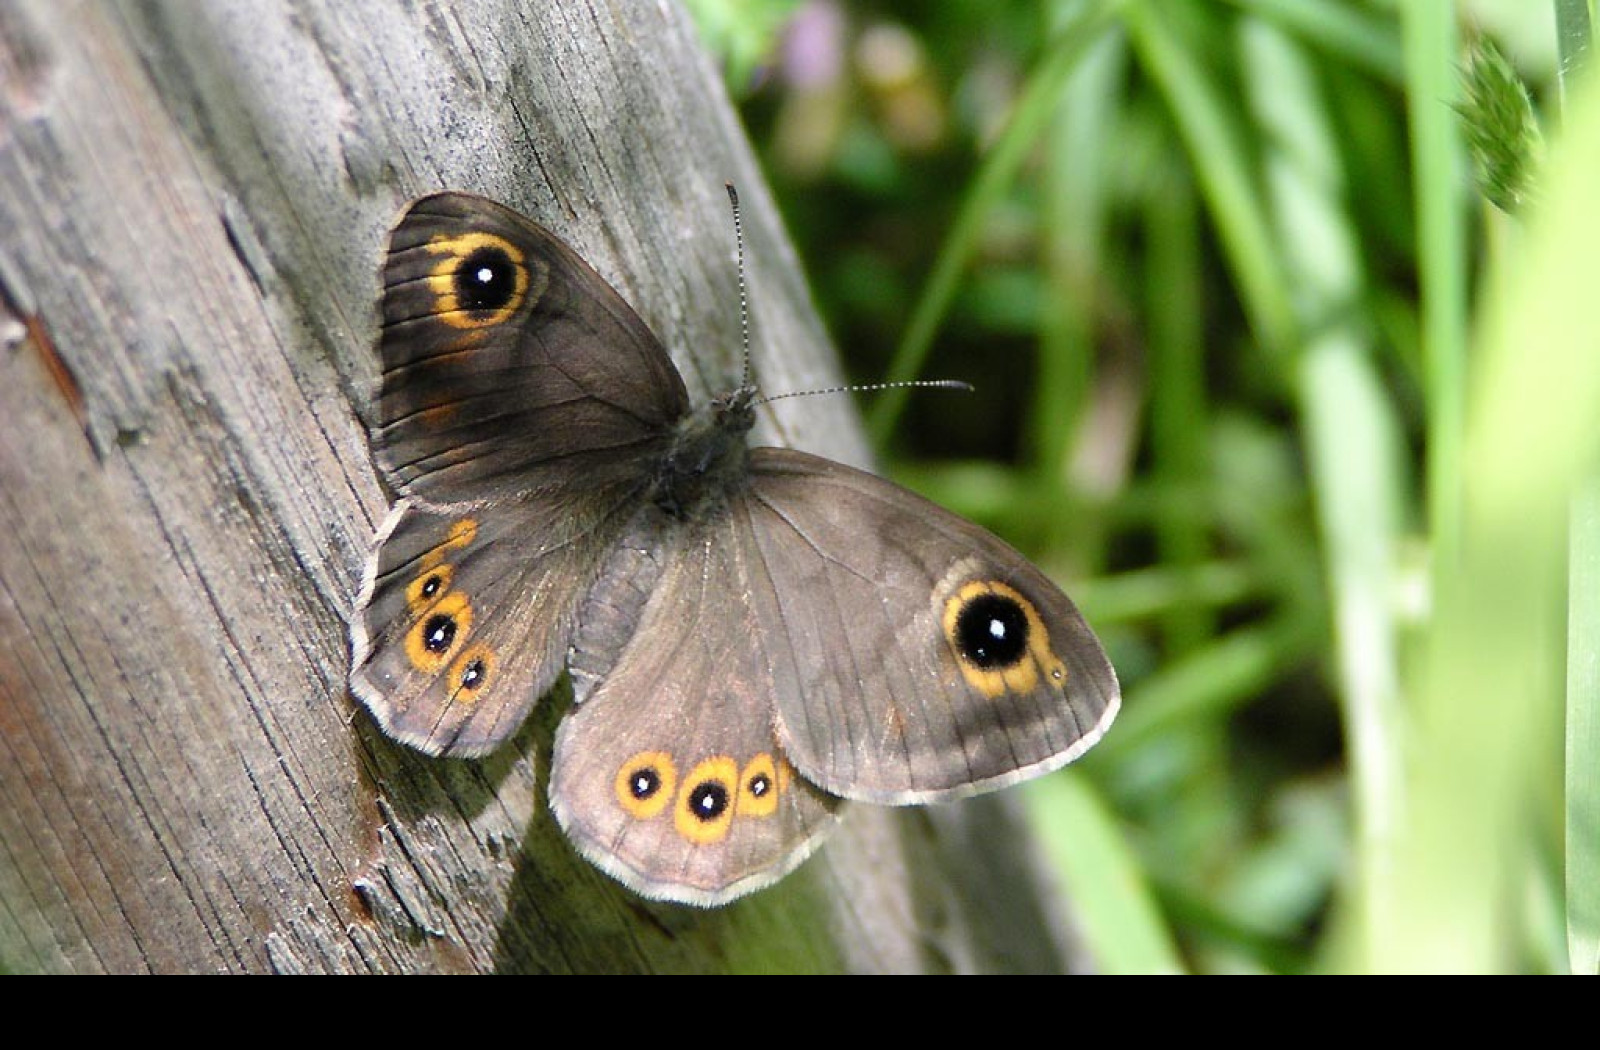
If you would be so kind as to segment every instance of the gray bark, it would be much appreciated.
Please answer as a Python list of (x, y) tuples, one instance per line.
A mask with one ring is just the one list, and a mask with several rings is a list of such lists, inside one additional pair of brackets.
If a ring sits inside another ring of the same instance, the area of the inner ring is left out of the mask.
[[(410, 196), (447, 186), (493, 195), (557, 230), (609, 278), (669, 345), (694, 394), (724, 389), (739, 371), (738, 298), (724, 180), (735, 180), (744, 199), (756, 364), (764, 390), (803, 389), (835, 382), (833, 359), (734, 113), (683, 12), (672, 3), (219, 1), (133, 4), (8, 0), (0, 9), (0, 968), (20, 971), (315, 972), (1071, 969), (1082, 963), (1004, 798), (905, 812), (856, 806), (822, 852), (779, 886), (712, 913), (642, 902), (575, 856), (546, 811), (541, 778), (561, 700), (547, 700), (515, 743), (483, 762), (431, 760), (385, 740), (347, 694), (347, 620), (385, 497), (368, 453), (364, 423), (375, 393), (376, 275), (388, 228)], [(770, 407), (756, 435), (861, 464), (867, 457), (847, 398), (788, 399)]]

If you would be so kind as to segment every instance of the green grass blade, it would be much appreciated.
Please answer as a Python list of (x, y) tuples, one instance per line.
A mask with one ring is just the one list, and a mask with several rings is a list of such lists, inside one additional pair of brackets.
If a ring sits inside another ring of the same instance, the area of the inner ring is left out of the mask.
[(1552, 147), (1541, 205), (1532, 209), (1527, 239), (1494, 261), (1487, 288), (1464, 439), (1459, 559), (1438, 577), (1435, 623), (1427, 641), (1426, 679), (1415, 717), (1416, 759), (1407, 802), (1410, 815), (1397, 854), (1398, 918), (1374, 964), (1380, 969), (1411, 972), (1488, 971), (1528, 968), (1528, 962), (1508, 951), (1522, 944), (1519, 911), (1532, 835), (1547, 823), (1537, 808), (1546, 778), (1559, 776), (1567, 578), (1565, 535), (1574, 487), (1600, 454), (1600, 343), (1592, 318), (1594, 246), (1600, 242), (1600, 204), (1592, 190), (1600, 181), (1600, 81), (1589, 79), (1573, 100), (1565, 136)]
[(1421, 320), (1427, 402), (1426, 501), (1437, 572), (1451, 573), (1457, 540), (1453, 530), (1460, 519), (1462, 422), (1464, 413), (1467, 310), (1465, 203), (1460, 192), (1465, 161), (1456, 111), (1449, 103), (1458, 96), (1459, 58), (1452, 6), (1433, 3), (1409, 3), (1401, 6), (1406, 59), (1406, 95), (1412, 130), (1413, 190), (1417, 219)]
[(1587, 66), (1589, 53), (1593, 45), (1593, 31), (1590, 7), (1591, 0), (1555, 0), (1556, 27), (1561, 85), (1564, 95), (1572, 77)]
[(1098, 301), (1104, 290), (1102, 276), (1110, 193), (1104, 143), (1115, 137), (1126, 71), (1126, 48), (1120, 37), (1103, 33), (1067, 80), (1052, 126), (1043, 145), (1047, 175), (1043, 189), (1043, 270), (1048, 293), (1042, 301), (1039, 328), (1039, 364), (1029, 425), (1033, 475), (1049, 486), (1067, 479), (1074, 438), (1089, 390), (1098, 328)]
[(1153, 78), (1173, 118), (1195, 171), (1255, 336), (1269, 357), (1286, 366), (1285, 357), (1298, 342), (1290, 292), (1279, 265), (1274, 239), (1242, 137), (1218, 91), (1195, 58), (1163, 19), (1172, 9), (1150, 2), (1129, 5), (1125, 21), (1144, 70)]
[(1179, 973), (1184, 969), (1171, 933), (1162, 920), (1138, 862), (1129, 849), (1107, 806), (1091, 789), (1087, 779), (1070, 769), (1030, 783), (1023, 789), (1029, 812), (1049, 857), (1064, 880), (1088, 950), (1105, 973)]
[[(1405, 488), (1401, 446), (1394, 408), (1373, 366), (1373, 350), (1349, 305), (1362, 299), (1364, 283), (1356, 237), (1344, 208), (1346, 193), (1334, 128), (1307, 58), (1285, 33), (1262, 20), (1247, 21), (1242, 28), (1241, 51), (1253, 109), (1263, 133), (1263, 157), (1284, 263), (1297, 291), (1297, 306), (1311, 335), (1298, 360), (1298, 398), (1328, 586), (1333, 605), (1334, 639), (1354, 801), (1358, 887), (1376, 886), (1392, 863), (1390, 853), (1400, 788), (1401, 742), (1397, 627), (1393, 610), (1399, 540), (1399, 493)], [(1372, 926), (1387, 921), (1386, 910), (1368, 896), (1358, 901), (1364, 944)]]
[(1183, 658), (1169, 662), (1144, 677), (1128, 697), (1114, 727), (1092, 753), (1092, 762), (1113, 764), (1159, 736), (1185, 732), (1189, 725), (1221, 722), (1314, 651), (1318, 636), (1311, 623), (1296, 617), (1284, 617), (1261, 625), (1237, 629)]
[[(1007, 125), (978, 170), (939, 253), (885, 377), (886, 383), (904, 382), (917, 378), (979, 239), (981, 227), (995, 204), (1002, 198), (1055, 112), (1068, 77), (1110, 24), (1116, 4), (1102, 3), (1064, 30), (1047, 47), (1040, 65), (1033, 71)], [(869, 432), (880, 447), (893, 430), (908, 394), (904, 388), (885, 390), (868, 414)]]
[(1363, 69), (1394, 84), (1401, 82), (1403, 65), (1402, 52), (1384, 17), (1365, 5), (1350, 4), (1347, 0), (1232, 0), (1237, 6), (1294, 33), (1301, 40), (1314, 43), (1321, 49), (1338, 56), (1354, 67)]
[(1600, 768), (1600, 475), (1591, 472), (1574, 501), (1569, 537), (1570, 562), (1569, 579), (1565, 805), (1567, 944), (1569, 965), (1574, 973), (1600, 973), (1600, 777), (1595, 774)]

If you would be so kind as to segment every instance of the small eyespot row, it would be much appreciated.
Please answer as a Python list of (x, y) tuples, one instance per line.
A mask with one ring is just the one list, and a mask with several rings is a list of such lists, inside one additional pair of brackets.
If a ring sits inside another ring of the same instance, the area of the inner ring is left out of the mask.
[(667, 751), (641, 751), (620, 766), (615, 781), (615, 795), (623, 810), (636, 820), (653, 820), (672, 806), (674, 829), (685, 839), (698, 845), (721, 841), (731, 830), (735, 817), (767, 817), (777, 812), (779, 799), (789, 786), (789, 765), (767, 753), (758, 754), (742, 766), (731, 756), (714, 756), (697, 762), (680, 781), (676, 763)]
[(451, 552), (469, 547), (477, 537), (478, 523), (473, 517), (463, 517), (451, 523), (444, 540), (421, 555), (417, 574), (406, 587), (406, 603), (412, 621), (403, 640), (407, 658), (414, 670), (433, 676), (448, 667), (445, 686), (453, 702), (468, 704), (477, 702), (495, 678), (496, 652), (482, 642), (467, 645), (474, 617), (472, 604), (464, 592), (453, 589), (456, 566), (445, 560)]

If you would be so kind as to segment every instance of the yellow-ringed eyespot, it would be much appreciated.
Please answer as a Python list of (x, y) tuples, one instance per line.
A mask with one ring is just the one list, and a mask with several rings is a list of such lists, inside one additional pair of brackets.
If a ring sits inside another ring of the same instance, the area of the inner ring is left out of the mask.
[(474, 703), (482, 691), (491, 681), (496, 662), (495, 652), (486, 645), (478, 644), (466, 648), (452, 665), (449, 675), (449, 684), (453, 700), (464, 703)]
[(718, 756), (703, 761), (696, 765), (685, 778), (680, 789), (674, 817), (677, 830), (683, 837), (696, 844), (706, 844), (719, 841), (727, 835), (734, 815), (739, 771), (738, 763), (730, 757)]
[(429, 287), (435, 298), (435, 315), (446, 324), (463, 329), (482, 328), (503, 323), (512, 316), (527, 298), (532, 281), (524, 253), (509, 241), (495, 234), (480, 231), (433, 238), (426, 250), (440, 258), (428, 276)]
[(635, 755), (622, 765), (617, 774), (614, 785), (615, 794), (623, 809), (638, 820), (650, 819), (658, 815), (673, 799), (676, 786), (676, 772), (674, 764), (667, 753), (659, 751), (646, 751)]
[(440, 564), (424, 571), (407, 586), (406, 597), (408, 610), (414, 615), (418, 614), (449, 588), (453, 575), (453, 567), (447, 564)]
[(1039, 687), (1042, 675), (1058, 687), (1066, 680), (1066, 666), (1051, 649), (1048, 632), (1033, 603), (1009, 585), (995, 580), (977, 580), (964, 583), (945, 603), (943, 618), (944, 635), (968, 684), (990, 699), (1009, 693), (1026, 694)]
[(472, 622), (472, 609), (465, 595), (458, 591), (448, 591), (412, 625), (406, 634), (405, 643), (407, 655), (413, 667), (426, 673), (434, 673), (447, 664), (464, 642)]
[(781, 791), (786, 784), (787, 777), (781, 777), (777, 763), (770, 754), (760, 753), (744, 766), (740, 774), (737, 813), (741, 816), (768, 816), (776, 812)]

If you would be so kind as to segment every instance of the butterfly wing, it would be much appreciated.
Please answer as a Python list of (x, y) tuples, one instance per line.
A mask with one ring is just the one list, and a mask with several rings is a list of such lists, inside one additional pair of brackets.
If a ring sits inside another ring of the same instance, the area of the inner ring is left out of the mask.
[(689, 406), (684, 383), (660, 343), (623, 299), (586, 262), (548, 231), (495, 202), (461, 193), (443, 193), (414, 201), (392, 234), (384, 275), (380, 348), (383, 376), (374, 448), (396, 490), (434, 502), (464, 502), (552, 489), (568, 494), (649, 471), (653, 451)]
[(694, 521), (674, 522), (653, 509), (657, 524), (624, 540), (586, 606), (572, 662), (581, 700), (558, 731), (551, 776), (551, 805), (569, 837), (593, 862), (642, 895), (714, 906), (774, 881), (806, 857), (833, 822), (841, 796), (883, 803), (934, 802), (1003, 786), (1066, 764), (1102, 735), (1120, 703), (1116, 678), (1095, 637), (1065, 595), (1024, 558), (990, 533), (880, 478), (802, 452), (753, 449), (748, 483)]
[(428, 753), (469, 757), (485, 754), (515, 732), (536, 700), (548, 690), (562, 670), (580, 606), (625, 518), (634, 512), (637, 494), (626, 487), (587, 490), (581, 509), (543, 498), (496, 503), (491, 513), (470, 504), (437, 508), (406, 499), (392, 510), (372, 558), (354, 623), (351, 687), (388, 735)]
[(380, 353), (384, 375), (372, 445), (391, 485), (404, 496), (380, 532), (352, 627), (352, 689), (391, 735), (432, 754), (481, 755), (509, 736), (562, 669), (581, 601), (646, 492), (677, 420), (688, 411), (687, 391), (664, 349), (634, 312), (598, 274), (549, 232), (497, 203), (449, 192), (414, 201), (393, 231), (384, 276)]
[(789, 450), (755, 449), (751, 456), (752, 487), (738, 506), (757, 548), (751, 581), (752, 610), (762, 636), (783, 642), (772, 653), (778, 736), (799, 773), (828, 792), (853, 799), (898, 804), (936, 801), (1005, 786), (1064, 765), (1095, 744), (1115, 715), (1121, 697), (1116, 677), (1099, 643), (1067, 596), (1025, 558), (992, 534), (897, 485), (831, 461)]
[(592, 862), (643, 896), (703, 906), (718, 905), (776, 881), (806, 858), (834, 822), (840, 803), (796, 775), (776, 739), (769, 637), (749, 597), (747, 563), (751, 549), (733, 517), (722, 515), (711, 521), (674, 523), (660, 516), (649, 540), (624, 542), (587, 609), (573, 663), (593, 668), (595, 685), (563, 720), (555, 743), (550, 782), (550, 806), (572, 842)]

